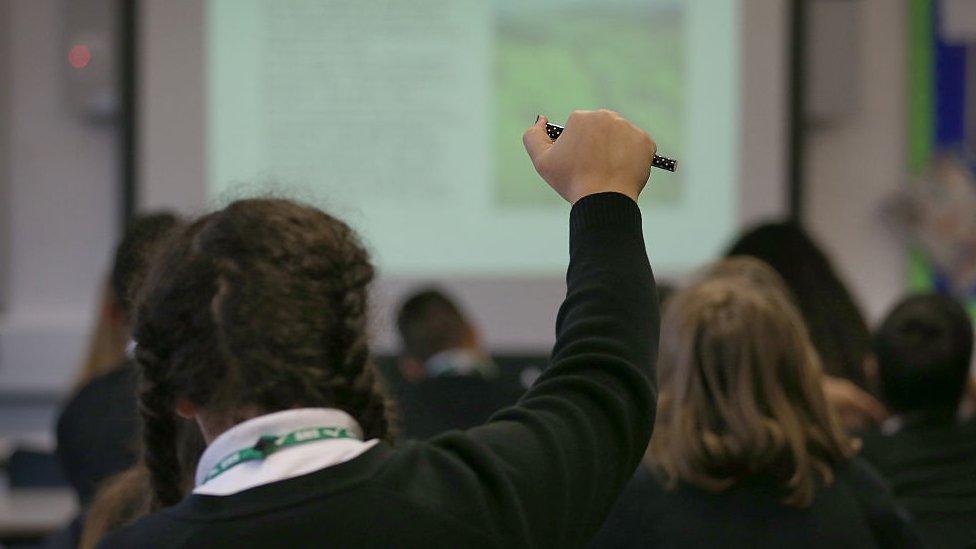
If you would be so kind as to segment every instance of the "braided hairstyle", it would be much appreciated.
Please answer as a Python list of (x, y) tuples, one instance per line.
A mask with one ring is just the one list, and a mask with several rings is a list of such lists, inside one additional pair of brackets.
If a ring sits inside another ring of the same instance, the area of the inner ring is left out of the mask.
[(180, 463), (173, 443), (177, 434), (176, 399), (183, 396), (200, 409), (232, 425), (252, 415), (299, 407), (333, 407), (346, 411), (360, 423), (366, 439), (391, 437), (389, 406), (370, 360), (367, 339), (367, 286), (375, 274), (367, 253), (349, 225), (314, 208), (279, 199), (240, 200), (217, 212), (204, 216), (175, 235), (157, 256), (137, 305), (134, 330), (136, 357), (142, 376), (140, 410), (143, 420), (144, 460), (150, 472), (156, 510), (180, 501)]

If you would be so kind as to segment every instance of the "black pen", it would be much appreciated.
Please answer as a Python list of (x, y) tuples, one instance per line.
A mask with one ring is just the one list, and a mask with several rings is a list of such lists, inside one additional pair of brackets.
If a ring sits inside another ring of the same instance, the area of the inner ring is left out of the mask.
[[(653, 157), (651, 164), (652, 166), (672, 172), (676, 172), (677, 166), (677, 161), (666, 157), (655, 154)], [(549, 137), (554, 141), (559, 137), (564, 130), (564, 127), (550, 123), (546, 123), (546, 130)]]

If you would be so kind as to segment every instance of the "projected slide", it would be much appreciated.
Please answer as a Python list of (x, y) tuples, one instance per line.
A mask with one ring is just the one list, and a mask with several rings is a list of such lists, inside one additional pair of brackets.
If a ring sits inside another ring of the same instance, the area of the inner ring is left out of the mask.
[(216, 204), (244, 196), (270, 193), (311, 201), (347, 219), (363, 233), (384, 275), (556, 275), (566, 266), (566, 205), (536, 176), (521, 146), (521, 134), (540, 112), (561, 124), (572, 110), (611, 107), (654, 134), (662, 152), (680, 160), (678, 175), (655, 171), (643, 200), (648, 246), (658, 268), (680, 272), (714, 255), (734, 227), (736, 190), (737, 66), (734, 1), (630, 0), (210, 0), (207, 13), (208, 106), (208, 194)]

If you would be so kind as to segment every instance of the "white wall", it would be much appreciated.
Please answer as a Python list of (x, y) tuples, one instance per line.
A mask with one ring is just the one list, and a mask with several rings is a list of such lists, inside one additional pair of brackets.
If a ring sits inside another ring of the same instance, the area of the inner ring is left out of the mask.
[(62, 38), (65, 30), (65, 2), (53, 0), (2, 0), (8, 30), (0, 40), (0, 56), (10, 59), (0, 78), (7, 94), (8, 109), (0, 127), (9, 145), (6, 164), (0, 165), (7, 185), (2, 212), (9, 239), (9, 252), (0, 258), (7, 273), (6, 301), (0, 317), (0, 393), (48, 392), (68, 388), (83, 348), (101, 280), (117, 230), (117, 171), (115, 130), (109, 126), (91, 126), (70, 110), (66, 88), (67, 48)]
[[(9, 263), (4, 260), (8, 255), (9, 243), (9, 220), (8, 180), (9, 142), (7, 128), (10, 111), (8, 107), (9, 87), (5, 85), (0, 85), (0, 312), (2, 312), (8, 297), (7, 290), (7, 281), (9, 274)], [(0, 0), (0, 82), (7, 81), (9, 66), (10, 49), (9, 44), (9, 2), (5, 0)]]
[[(883, 201), (908, 182), (906, 165), (907, 91), (906, 55), (907, 51), (906, 4), (903, 0), (861, 0), (859, 4), (859, 30), (858, 51), (852, 51), (848, 59), (837, 59), (838, 63), (855, 63), (859, 76), (860, 95), (850, 114), (811, 129), (806, 146), (806, 219), (811, 229), (833, 256), (840, 273), (848, 283), (871, 320), (876, 320), (905, 290), (907, 260), (903, 245), (885, 228), (880, 211)], [(812, 37), (817, 40), (830, 40), (828, 35)]]
[(197, 213), (206, 203), (206, 125), (204, 73), (206, 64), (204, 1), (173, 2), (169, 0), (141, 0), (138, 34), (140, 38), (140, 95), (139, 174), (140, 187), (139, 207), (147, 210), (169, 208), (188, 213)]
[(788, 42), (788, 3), (781, 0), (742, 0), (742, 67), (740, 88), (743, 107), (740, 123), (742, 144), (742, 157), (740, 161), (740, 191), (739, 216), (742, 226), (748, 226), (772, 217), (782, 216), (787, 211), (788, 197), (787, 186), (783, 184), (787, 177), (786, 146), (788, 139), (788, 90), (786, 83), (789, 57)]

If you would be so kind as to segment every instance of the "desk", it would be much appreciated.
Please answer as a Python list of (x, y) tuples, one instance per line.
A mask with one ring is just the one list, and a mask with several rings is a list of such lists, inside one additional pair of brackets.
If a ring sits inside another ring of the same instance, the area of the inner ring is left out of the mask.
[(65, 526), (74, 518), (78, 508), (74, 492), (66, 488), (25, 489), (0, 489), (0, 539), (39, 539)]

